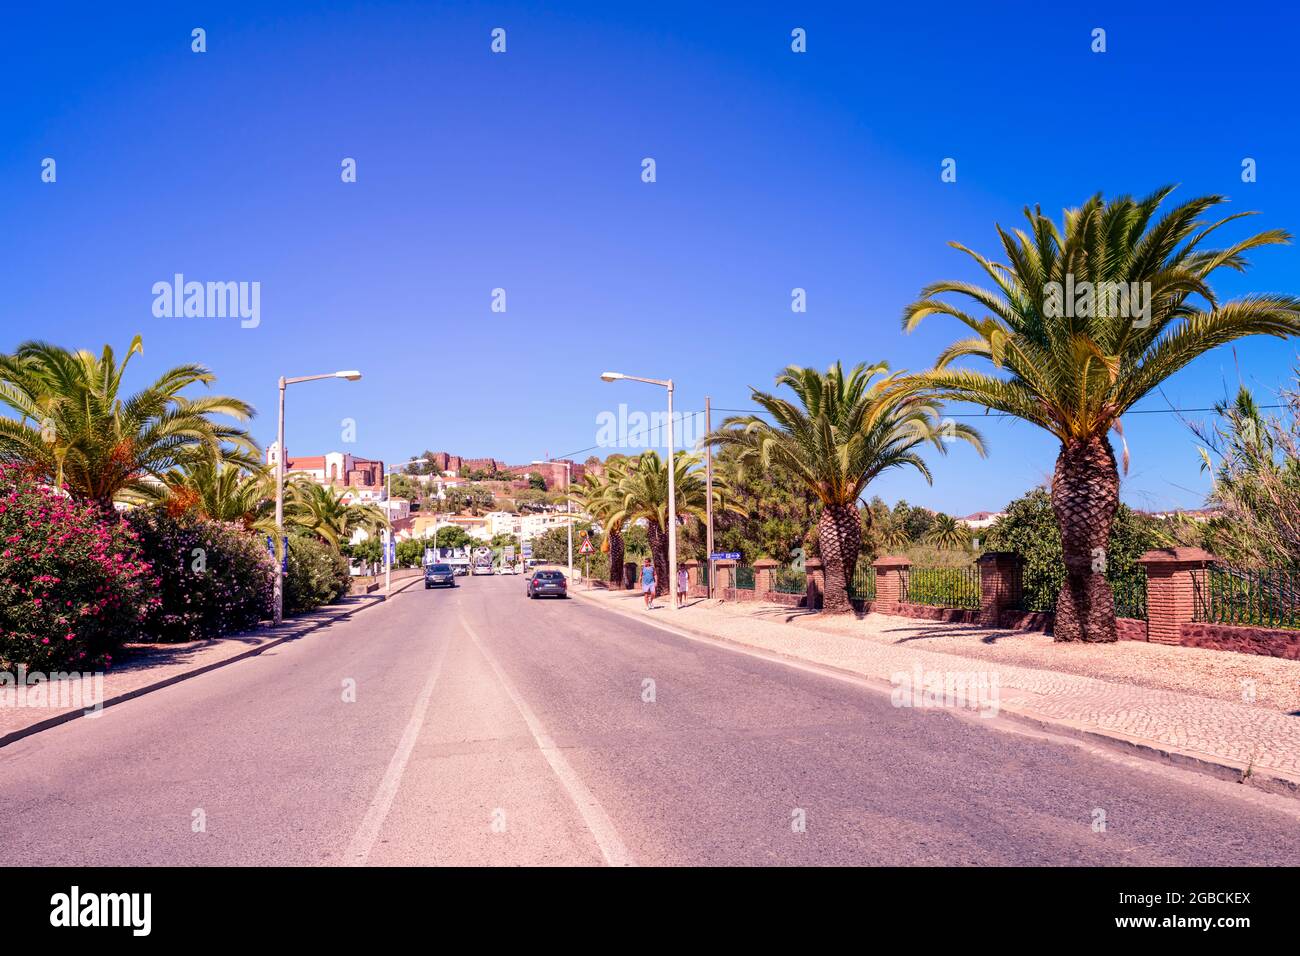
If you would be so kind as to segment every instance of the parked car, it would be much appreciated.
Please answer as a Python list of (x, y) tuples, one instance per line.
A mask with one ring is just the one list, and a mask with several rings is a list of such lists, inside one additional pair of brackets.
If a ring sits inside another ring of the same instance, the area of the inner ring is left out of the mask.
[(440, 587), (456, 587), (455, 573), (452, 567), (446, 564), (435, 563), (425, 567), (425, 588)]
[(490, 575), (494, 573), (492, 565), (489, 563), (484, 563), (482, 564), (475, 564), (472, 569), (471, 576)]
[(518, 567), (515, 564), (504, 563), (495, 570), (498, 575), (513, 575), (519, 573)]
[(567, 599), (567, 582), (562, 572), (551, 570), (538, 570), (527, 581), (527, 596), (531, 599), (543, 596), (554, 596)]

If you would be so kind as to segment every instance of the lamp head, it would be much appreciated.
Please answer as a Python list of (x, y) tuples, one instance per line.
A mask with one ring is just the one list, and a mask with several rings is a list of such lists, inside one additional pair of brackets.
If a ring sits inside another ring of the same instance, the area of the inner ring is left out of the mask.
[(346, 370), (344, 371), (338, 371), (333, 375), (336, 377), (345, 379), (351, 381), (356, 381), (362, 378), (362, 374), (356, 370)]
[(625, 374), (621, 373), (606, 371), (601, 374), (600, 378), (606, 382), (611, 382), (625, 378)]

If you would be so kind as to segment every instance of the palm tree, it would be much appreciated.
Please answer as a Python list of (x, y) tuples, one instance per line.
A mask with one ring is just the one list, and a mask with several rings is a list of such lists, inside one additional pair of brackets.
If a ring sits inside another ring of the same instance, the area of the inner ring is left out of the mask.
[(45, 480), (77, 497), (95, 502), (107, 512), (124, 493), (143, 492), (146, 476), (163, 481), (166, 473), (216, 453), (239, 463), (256, 464), (256, 446), (243, 429), (213, 421), (212, 415), (226, 415), (243, 422), (255, 413), (248, 403), (226, 396), (185, 397), (181, 392), (195, 383), (209, 384), (215, 376), (201, 365), (189, 364), (173, 367), (146, 388), (127, 397), (120, 394), (123, 375), (132, 356), (143, 351), (141, 337), (135, 336), (120, 364), (108, 345), (98, 357), (86, 350), (73, 352), (41, 341), (23, 342), (12, 355), (0, 355), (0, 401), (18, 413), (18, 420), (0, 417), (0, 461), (29, 466)]
[(274, 533), (272, 497), (274, 493), (271, 475), (263, 465), (251, 468), (213, 453), (169, 471), (160, 482), (152, 481), (146, 483), (144, 491), (136, 496), (143, 503), (160, 503), (178, 512), (188, 511), (216, 521), (241, 523), (245, 528)]
[(954, 517), (944, 514), (936, 515), (934, 524), (926, 537), (926, 543), (942, 550), (954, 550), (967, 546), (970, 541), (971, 536), (968, 528), (958, 523)]
[(610, 520), (620, 509), (620, 499), (617, 494), (617, 487), (624, 474), (618, 464), (612, 463), (600, 474), (587, 471), (581, 483), (570, 497), (581, 510), (600, 522), (605, 531), (608, 548), (609, 567), (607, 577), (610, 588), (622, 588), (624, 555), (624, 545), (621, 521)]
[[(990, 276), (993, 290), (962, 281), (941, 281), (923, 289), (920, 300), (904, 308), (903, 325), (909, 331), (931, 313), (953, 316), (975, 333), (950, 345), (937, 359), (935, 370), (917, 376), (911, 384), (937, 397), (971, 402), (1030, 422), (1050, 432), (1061, 442), (1050, 496), (1062, 536), (1066, 574), (1058, 599), (1054, 634), (1057, 641), (1115, 641), (1114, 599), (1105, 577), (1105, 554), (1118, 502), (1119, 473), (1107, 431), (1121, 434), (1120, 416), (1174, 373), (1213, 347), (1256, 333), (1286, 337), (1300, 332), (1300, 298), (1259, 294), (1221, 303), (1206, 281), (1221, 268), (1244, 271), (1249, 249), (1290, 241), (1283, 230), (1264, 231), (1220, 249), (1202, 249), (1202, 243), (1221, 226), (1249, 213), (1237, 213), (1207, 224), (1200, 216), (1226, 200), (1216, 195), (1196, 198), (1156, 216), (1172, 187), (1164, 187), (1144, 199), (1091, 197), (1081, 208), (1065, 211), (1060, 228), (1037, 208), (1025, 210), (1029, 232), (997, 229), (1008, 263), (997, 263), (957, 243)], [(968, 355), (989, 361), (1001, 375), (948, 367)], [(943, 293), (963, 296), (988, 314), (981, 318), (939, 298)]]
[(353, 532), (359, 529), (374, 532), (386, 524), (382, 511), (373, 505), (350, 505), (332, 488), (305, 478), (298, 478), (288, 483), (285, 504), (285, 523), (315, 535), (336, 549), (351, 538)]
[(825, 373), (790, 365), (775, 380), (793, 391), (798, 403), (753, 388), (751, 397), (773, 420), (750, 415), (728, 417), (706, 440), (718, 446), (739, 449), (742, 458), (785, 468), (810, 490), (822, 504), (817, 530), (825, 577), (824, 612), (850, 613), (849, 585), (860, 552), (862, 529), (856, 504), (872, 480), (885, 471), (902, 466), (914, 467), (930, 482), (930, 472), (916, 449), (926, 443), (945, 453), (948, 438), (965, 440), (983, 454), (981, 437), (969, 426), (941, 419), (937, 400), (901, 390), (902, 373), (890, 373), (886, 363), (856, 365), (846, 377), (838, 361)]
[[(612, 527), (644, 519), (658, 583), (657, 595), (668, 591), (668, 464), (651, 449), (628, 461), (614, 472), (614, 482), (609, 492), (612, 508), (607, 518)], [(707, 510), (706, 481), (697, 456), (683, 451), (677, 451), (673, 459), (676, 513), (680, 520), (691, 517), (703, 518)], [(713, 492), (715, 512), (739, 509), (725, 499), (726, 485), (715, 476)]]

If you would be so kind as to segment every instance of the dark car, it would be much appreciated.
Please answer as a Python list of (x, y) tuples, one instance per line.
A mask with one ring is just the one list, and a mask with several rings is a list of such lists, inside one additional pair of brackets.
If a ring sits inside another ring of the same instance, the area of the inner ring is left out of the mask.
[(567, 599), (567, 582), (562, 572), (549, 570), (533, 572), (527, 583), (527, 596), (531, 599), (544, 596), (554, 596)]
[(425, 567), (425, 585), (426, 589), (434, 587), (456, 587), (455, 574), (451, 566), (447, 564), (432, 564)]

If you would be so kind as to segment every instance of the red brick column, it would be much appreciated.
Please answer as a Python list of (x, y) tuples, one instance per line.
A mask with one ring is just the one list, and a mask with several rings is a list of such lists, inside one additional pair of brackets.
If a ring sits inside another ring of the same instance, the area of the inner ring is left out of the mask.
[(1181, 626), (1194, 620), (1195, 602), (1193, 575), (1215, 560), (1214, 556), (1197, 547), (1177, 547), (1149, 551), (1138, 560), (1147, 573), (1147, 639), (1152, 642), (1176, 645), (1181, 644)]
[(774, 590), (774, 572), (780, 563), (770, 558), (762, 558), (754, 562), (753, 566), (755, 575), (754, 591), (756, 599), (761, 600), (763, 595), (770, 591)]
[(881, 556), (872, 563), (876, 573), (876, 603), (895, 605), (903, 602), (904, 590), (904, 577), (910, 569), (911, 561), (905, 556)]
[(702, 563), (697, 560), (688, 560), (683, 562), (680, 566), (685, 567), (688, 573), (688, 579), (689, 587), (693, 588), (701, 585), (699, 569)]
[(1018, 554), (1011, 552), (987, 552), (977, 560), (980, 571), (981, 601), (978, 621), (982, 626), (999, 627), (1002, 610), (1017, 608), (1021, 605), (1022, 559)]
[(728, 559), (714, 561), (714, 569), (717, 579), (713, 584), (715, 598), (722, 600), (726, 599), (724, 591), (729, 589), (733, 591), (732, 597), (734, 601), (735, 573), (736, 561)]
[(825, 585), (824, 566), (822, 560), (818, 558), (808, 558), (805, 562), (806, 586), (806, 606), (811, 609), (822, 607)]

